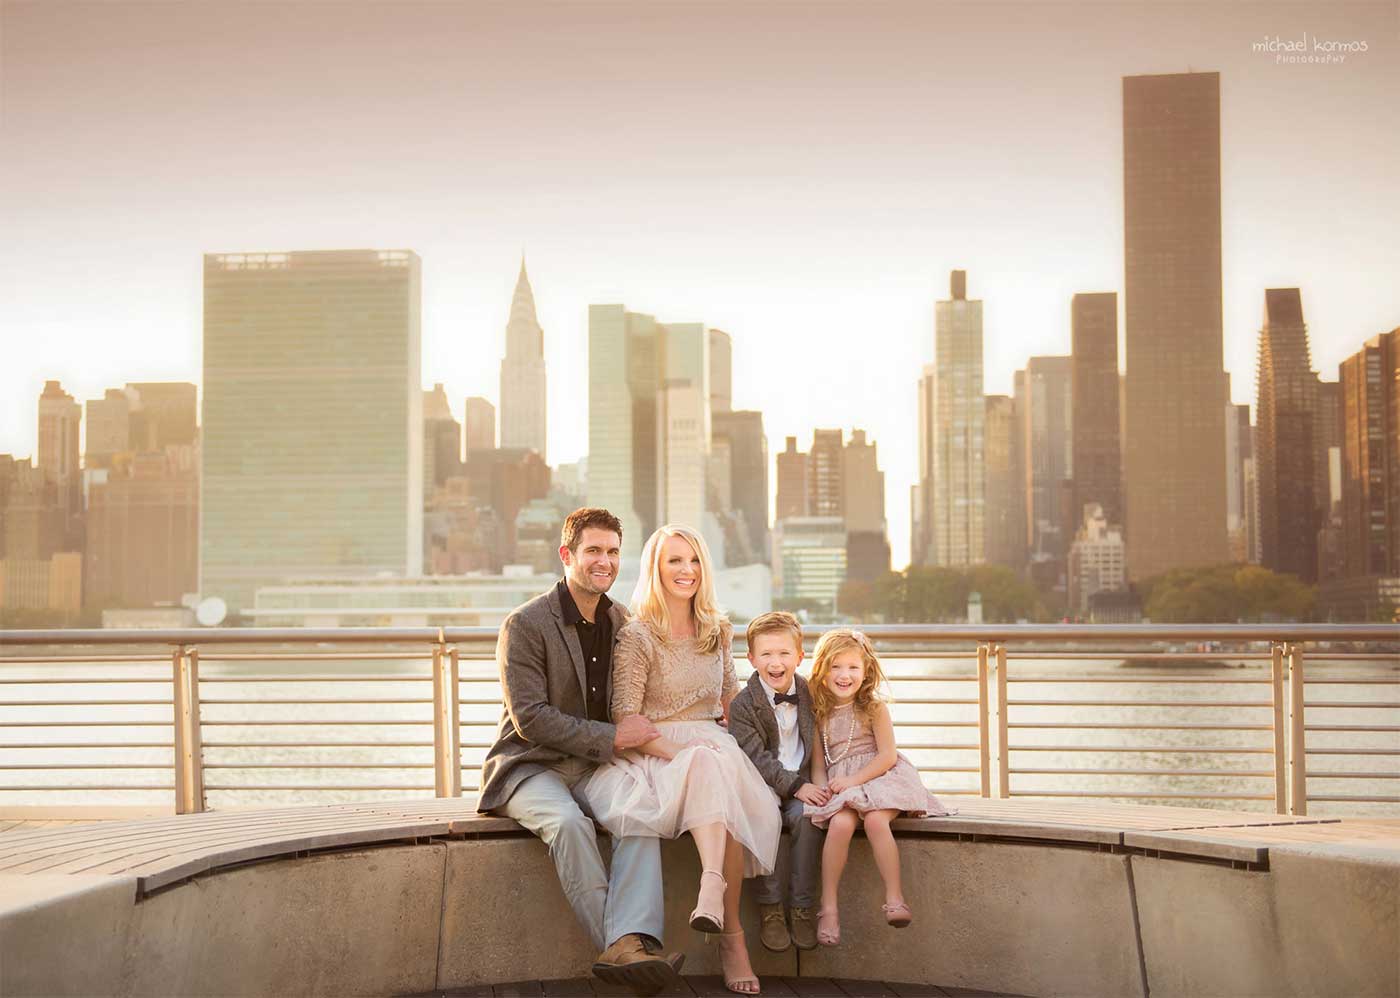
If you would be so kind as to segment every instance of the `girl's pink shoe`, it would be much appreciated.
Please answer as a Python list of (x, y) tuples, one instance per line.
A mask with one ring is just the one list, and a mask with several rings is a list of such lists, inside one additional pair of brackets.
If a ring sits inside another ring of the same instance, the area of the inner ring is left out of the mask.
[(885, 904), (881, 906), (884, 911), (887, 923), (894, 928), (901, 928), (909, 926), (912, 921), (912, 913), (907, 903), (901, 902), (894, 904)]
[(836, 909), (823, 909), (818, 911), (816, 935), (819, 944), (825, 946), (837, 946), (840, 941), (840, 933), (839, 914)]

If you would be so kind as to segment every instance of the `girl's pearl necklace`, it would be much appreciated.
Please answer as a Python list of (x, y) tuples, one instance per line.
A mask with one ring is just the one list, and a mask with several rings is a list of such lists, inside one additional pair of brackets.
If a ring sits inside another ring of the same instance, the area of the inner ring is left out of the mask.
[[(853, 740), (855, 728), (855, 718), (854, 699), (849, 704), (851, 708), (848, 734), (842, 751), (839, 756), (834, 756), (831, 751), (827, 735), (826, 727), (824, 724), (821, 732), (826, 764), (830, 765), (843, 759), (849, 754)], [(836, 709), (849, 705), (841, 703)]]

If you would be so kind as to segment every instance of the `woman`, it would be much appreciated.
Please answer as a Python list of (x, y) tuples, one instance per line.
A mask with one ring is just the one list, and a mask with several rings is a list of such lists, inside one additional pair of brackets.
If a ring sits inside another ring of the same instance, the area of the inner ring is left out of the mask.
[(672, 839), (689, 830), (698, 850), (702, 868), (698, 899), (689, 924), (700, 931), (718, 934), (725, 985), (736, 994), (759, 994), (739, 919), (740, 892), (744, 876), (772, 872), (782, 825), (775, 795), (728, 732), (718, 724), (739, 689), (731, 654), (732, 627), (716, 607), (712, 565), (703, 537), (689, 527), (670, 525), (658, 529), (646, 543), (632, 607), (635, 616), (621, 628), (613, 661), (611, 710), (614, 722), (640, 712), (657, 725), (660, 736), (596, 769), (582, 790), (595, 818), (615, 836), (650, 835)]

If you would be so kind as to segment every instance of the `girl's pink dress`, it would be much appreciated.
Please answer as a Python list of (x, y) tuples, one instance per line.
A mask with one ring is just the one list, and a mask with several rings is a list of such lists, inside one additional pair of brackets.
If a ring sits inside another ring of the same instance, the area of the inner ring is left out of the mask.
[[(946, 816), (956, 813), (954, 809), (945, 807), (923, 784), (918, 772), (910, 761), (898, 753), (896, 764), (883, 774), (860, 785), (846, 789), (821, 807), (804, 806), (804, 813), (817, 827), (826, 827), (830, 819), (844, 807), (851, 807), (861, 814), (873, 810), (896, 809), (911, 817)], [(877, 755), (877, 745), (871, 722), (861, 711), (854, 711), (854, 703), (835, 708), (825, 724), (826, 739), (832, 758), (827, 759), (827, 779), (855, 774)]]

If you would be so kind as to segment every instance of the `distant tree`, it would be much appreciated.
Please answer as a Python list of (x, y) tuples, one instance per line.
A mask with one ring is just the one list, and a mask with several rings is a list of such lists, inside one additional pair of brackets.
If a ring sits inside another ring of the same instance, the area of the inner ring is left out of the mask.
[(1250, 565), (1239, 567), (1234, 576), (1235, 584), (1243, 600), (1249, 620), (1308, 620), (1312, 618), (1316, 600), (1316, 589), (1300, 581), (1296, 576), (1274, 572), (1259, 566)]
[(1039, 619), (1044, 617), (1045, 612), (1035, 587), (1012, 570), (1004, 566), (986, 564), (973, 567), (968, 572), (970, 589), (981, 594), (984, 620), (991, 623), (1013, 622), (1023, 619)]
[(1155, 622), (1172, 623), (1229, 623), (1311, 619), (1316, 591), (1293, 576), (1253, 565), (1220, 564), (1193, 568), (1175, 569), (1146, 581), (1140, 586), (1145, 615)]
[(877, 601), (875, 582), (863, 580), (847, 579), (841, 586), (838, 592), (836, 606), (840, 614), (860, 621), (873, 623), (886, 616)]
[(979, 565), (968, 569), (934, 566), (911, 566), (902, 572), (888, 572), (873, 583), (843, 587), (838, 605), (843, 614), (862, 619), (904, 623), (941, 623), (961, 621), (966, 618), (968, 596), (974, 591), (981, 593), (984, 619), (990, 622), (1007, 622), (1022, 619), (1044, 619), (1044, 610), (1033, 587), (1011, 570), (1001, 566)]

